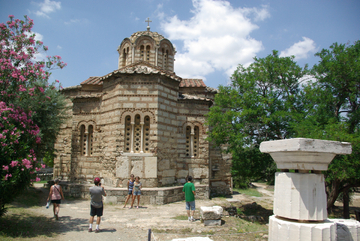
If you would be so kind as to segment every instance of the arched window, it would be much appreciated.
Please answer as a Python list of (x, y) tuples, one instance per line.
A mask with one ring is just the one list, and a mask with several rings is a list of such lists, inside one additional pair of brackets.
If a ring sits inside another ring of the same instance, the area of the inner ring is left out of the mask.
[(83, 125), (81, 125), (80, 130), (80, 143), (81, 155), (85, 156), (86, 154), (86, 139), (87, 141), (85, 130), (85, 126)]
[(199, 128), (200, 127), (196, 126), (194, 128), (194, 136), (193, 140), (194, 138), (193, 149), (193, 155), (196, 159), (199, 155), (198, 156), (199, 144)]
[(188, 126), (186, 128), (186, 157), (191, 157), (191, 128), (192, 127)]
[(148, 46), (150, 45), (146, 46), (146, 60), (149, 61), (150, 59), (150, 46)]
[(125, 48), (123, 49), (122, 62), (122, 66), (126, 66), (127, 53)]
[(131, 132), (131, 118), (130, 116), (126, 116), (125, 121), (125, 149), (124, 147), (126, 153), (127, 152), (131, 152), (131, 142), (132, 144), (131, 135), (132, 137)]
[(150, 120), (149, 116), (144, 116), (146, 117), (142, 120), (140, 116), (141, 115), (136, 115), (134, 120), (132, 121), (130, 116), (126, 116), (125, 121), (125, 139), (124, 144), (125, 144), (124, 148), (125, 152), (134, 153), (139, 153), (150, 152)]
[(87, 155), (92, 156), (93, 152), (93, 126), (91, 125), (89, 125), (88, 130), (88, 146)]
[(140, 119), (140, 115), (136, 115), (135, 117), (134, 134), (134, 142), (133, 140), (134, 146), (134, 151), (135, 153), (139, 153), (141, 150), (141, 130)]
[(194, 127), (188, 126), (186, 128), (186, 149), (185, 153), (186, 157), (190, 157), (197, 158), (199, 157), (199, 127), (197, 126)]
[(91, 156), (93, 153), (93, 126), (91, 125), (89, 125), (87, 131), (85, 125), (81, 125), (80, 128), (80, 141), (81, 155), (84, 156)]
[(146, 116), (144, 120), (144, 142), (143, 140), (144, 146), (144, 152), (149, 152), (150, 142), (150, 120), (149, 116)]
[(164, 53), (163, 51), (163, 68), (166, 69), (167, 69), (168, 61), (168, 51), (167, 49)]
[(145, 60), (145, 55), (144, 50), (145, 52), (144, 45), (141, 45), (140, 48), (140, 60)]

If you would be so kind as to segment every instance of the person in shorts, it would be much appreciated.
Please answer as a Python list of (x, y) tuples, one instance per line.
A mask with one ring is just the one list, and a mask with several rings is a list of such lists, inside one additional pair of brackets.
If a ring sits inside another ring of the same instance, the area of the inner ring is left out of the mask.
[[(131, 173), (130, 178), (127, 183), (128, 192), (128, 196), (127, 197), (124, 205), (123, 208), (126, 208), (126, 205), (128, 201), (130, 198), (130, 197), (132, 198), (133, 189), (135, 178), (134, 180), (134, 175), (132, 174)], [(132, 208), (131, 206), (130, 208)]]
[(135, 179), (133, 191), (133, 199), (131, 203), (131, 207), (132, 209), (136, 196), (138, 200), (138, 204), (136, 208), (139, 208), (140, 202), (141, 190), (141, 186), (140, 177), (136, 176)]
[(49, 195), (47, 199), (47, 203), (50, 199), (53, 206), (54, 217), (58, 220), (58, 216), (60, 208), (61, 200), (62, 198), (64, 201), (64, 197), (62, 189), (60, 185), (59, 184), (59, 179), (55, 179), (54, 182), (55, 184), (50, 187), (50, 190)]
[(131, 207), (132, 209), (136, 196), (137, 198), (137, 202), (138, 200), (137, 204), (138, 202), (137, 208), (139, 208), (140, 198), (141, 194), (141, 190), (142, 184), (141, 184), (139, 176), (136, 176), (135, 178), (133, 192), (133, 197), (131, 205), (130, 209)]
[(94, 182), (95, 186), (94, 186), (89, 189), (91, 197), (91, 201), (90, 206), (91, 210), (90, 211), (90, 219), (89, 232), (92, 232), (92, 226), (94, 219), (95, 214), (97, 216), (95, 233), (101, 232), (100, 231), (99, 226), (101, 221), (101, 217), (103, 214), (103, 207), (102, 196), (106, 196), (106, 193), (103, 186), (101, 186), (100, 180), (97, 176), (94, 180)]
[[(192, 181), (192, 176), (188, 176), (188, 180), (187, 183), (184, 184), (183, 191), (185, 194), (186, 208), (188, 217), (188, 221), (192, 222), (196, 220), (194, 219), (195, 205), (195, 188), (194, 184), (190, 181)], [(191, 214), (190, 212), (191, 210)]]

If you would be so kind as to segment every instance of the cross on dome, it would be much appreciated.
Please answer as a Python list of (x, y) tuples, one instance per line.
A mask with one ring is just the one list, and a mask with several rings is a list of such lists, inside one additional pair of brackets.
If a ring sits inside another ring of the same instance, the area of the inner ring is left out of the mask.
[(148, 23), (147, 30), (148, 31), (150, 31), (150, 28), (149, 23), (152, 22), (149, 18), (148, 16), (147, 20), (144, 21)]

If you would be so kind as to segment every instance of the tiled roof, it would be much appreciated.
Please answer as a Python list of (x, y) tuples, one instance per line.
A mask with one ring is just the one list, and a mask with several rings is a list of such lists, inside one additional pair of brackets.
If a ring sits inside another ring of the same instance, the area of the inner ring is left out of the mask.
[(156, 32), (148, 31), (139, 31), (134, 33), (133, 33), (130, 38), (130, 40), (133, 44), (136, 40), (136, 39), (140, 37), (141, 36), (148, 36), (152, 37), (158, 44), (161, 40), (165, 39), (163, 38), (165, 37), (160, 34)]
[(182, 81), (180, 83), (179, 87), (206, 87), (206, 86), (203, 81), (202, 79), (182, 79)]
[(92, 85), (102, 85), (102, 81), (100, 81), (100, 77), (89, 77), (88, 79), (82, 82), (81, 81), (81, 85), (87, 84)]
[(119, 74), (135, 74), (133, 73), (142, 74), (158, 74), (166, 76), (170, 78), (179, 82), (182, 80), (181, 77), (177, 76), (175, 73), (166, 71), (147, 62), (143, 61), (140, 61), (135, 63), (124, 67), (114, 71), (104, 76), (100, 77), (91, 77), (81, 83), (83, 85), (87, 84), (94, 85), (103, 85), (102, 81), (114, 75)]
[(84, 99), (97, 98), (101, 98), (102, 96), (102, 94), (94, 94), (92, 95), (80, 95), (76, 96), (76, 99)]
[(208, 87), (207, 85), (206, 90), (207, 92), (214, 93), (218, 93), (218, 90), (216, 88)]
[(178, 99), (181, 100), (198, 100), (209, 101), (213, 101), (210, 99), (201, 97), (193, 95), (185, 94), (179, 94), (179, 95)]

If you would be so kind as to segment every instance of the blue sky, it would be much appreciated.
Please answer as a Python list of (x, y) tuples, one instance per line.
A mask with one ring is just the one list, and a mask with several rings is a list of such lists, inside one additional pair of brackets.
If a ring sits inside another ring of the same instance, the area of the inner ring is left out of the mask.
[(117, 48), (123, 39), (138, 31), (145, 31), (147, 25), (145, 21), (149, 16), (151, 30), (160, 33), (174, 44), (177, 50), (175, 65), (176, 74), (184, 78), (202, 78), (208, 86), (216, 88), (220, 85), (226, 85), (229, 81), (230, 76), (239, 64), (247, 66), (253, 61), (253, 57), (264, 57), (270, 54), (274, 49), (279, 51), (282, 56), (294, 55), (299, 65), (304, 66), (307, 62), (310, 67), (320, 61), (314, 54), (324, 48), (328, 48), (333, 43), (352, 43), (360, 38), (360, 0), (304, 0), (300, 1), (278, 0), (239, 0), (223, 1), (201, 0), (106, 0), (102, 1), (88, 0), (12, 0), (0, 0), (0, 22), (6, 22), (9, 14), (23, 20), (23, 15), (27, 15), (35, 21), (33, 30), (49, 49), (46, 55), (59, 55), (69, 65), (62, 70), (54, 70), (50, 80), (58, 79), (64, 87), (77, 85), (90, 76), (103, 76), (117, 69), (118, 59)]

